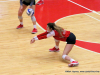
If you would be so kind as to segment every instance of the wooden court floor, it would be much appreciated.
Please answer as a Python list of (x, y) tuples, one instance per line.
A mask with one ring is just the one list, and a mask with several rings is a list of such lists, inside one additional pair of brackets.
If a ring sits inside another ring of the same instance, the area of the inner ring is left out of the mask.
[[(19, 1), (9, 1), (7, 2), (0, 2), (0, 75), (100, 75), (100, 72), (79, 72), (82, 71), (100, 71), (100, 55), (99, 53), (95, 53), (87, 50), (85, 50), (76, 46), (74, 46), (72, 50), (69, 54), (69, 56), (73, 58), (79, 62), (79, 66), (77, 67), (68, 67), (68, 63), (70, 63), (70, 62), (62, 60), (61, 56), (64, 49), (64, 47), (66, 43), (62, 42), (60, 42), (60, 52), (49, 52), (49, 50), (48, 49), (53, 47), (55, 46), (54, 41), (54, 40), (52, 37), (50, 38), (38, 41), (37, 40), (34, 44), (30, 44), (30, 42), (31, 38), (32, 38), (38, 34), (45, 32), (42, 29), (37, 26), (38, 31), (39, 32), (35, 34), (31, 34), (31, 32), (33, 28), (31, 20), (26, 14), (26, 12), (25, 11), (23, 15), (24, 19), (24, 28), (20, 29), (16, 29), (16, 28), (19, 23), (17, 16), (17, 14), (19, 6)], [(89, 17), (84, 14), (77, 14), (79, 15), (69, 16), (71, 17), (66, 17), (58, 21), (56, 24), (65, 28), (65, 29), (69, 30), (74, 33), (77, 37), (77, 39), (79, 39), (92, 42), (96, 42), (100, 43), (100, 21), (94, 20), (94, 19)], [(88, 14), (95, 17), (100, 20), (100, 16), (97, 15), (93, 13), (86, 13)], [(79, 71), (78, 73), (76, 72), (66, 72), (69, 71)], [(66, 19), (67, 21), (67, 22), (65, 21)], [(99, 11), (98, 13), (100, 13)], [(72, 20), (73, 18), (73, 22)], [(85, 30), (85, 34), (84, 32)], [(1, 1), (3, 0), (0, 0)]]

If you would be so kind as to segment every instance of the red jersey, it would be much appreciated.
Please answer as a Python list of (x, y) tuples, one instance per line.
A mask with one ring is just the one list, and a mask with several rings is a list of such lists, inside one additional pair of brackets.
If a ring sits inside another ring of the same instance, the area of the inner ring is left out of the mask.
[(55, 30), (53, 30), (50, 32), (46, 31), (46, 32), (40, 34), (34, 37), (36, 39), (34, 40), (39, 40), (47, 38), (53, 36), (56, 40), (65, 41), (66, 41), (67, 37), (69, 37), (70, 33), (70, 31), (63, 30), (62, 34), (63, 36), (62, 38), (59, 33)]

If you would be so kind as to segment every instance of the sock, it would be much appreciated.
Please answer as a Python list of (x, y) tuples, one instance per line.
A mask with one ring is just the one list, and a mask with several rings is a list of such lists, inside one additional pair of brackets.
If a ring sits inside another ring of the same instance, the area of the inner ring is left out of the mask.
[(60, 47), (56, 46), (54, 47), (57, 49)]
[(23, 22), (20, 22), (21, 25), (23, 25)]
[(36, 25), (32, 25), (34, 26), (35, 29), (36, 27)]
[(65, 57), (68, 55), (63, 55), (62, 57), (65, 61)]
[(70, 62), (76, 61), (74, 59), (70, 59)]

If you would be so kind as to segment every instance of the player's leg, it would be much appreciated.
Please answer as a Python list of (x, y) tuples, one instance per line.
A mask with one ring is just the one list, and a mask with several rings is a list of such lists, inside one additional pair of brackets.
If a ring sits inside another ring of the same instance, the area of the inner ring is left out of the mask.
[(60, 41), (55, 39), (55, 47), (54, 47), (48, 50), (51, 52), (59, 52), (59, 45)]
[(69, 54), (69, 53), (72, 49), (76, 41), (76, 38), (74, 34), (72, 32), (69, 37), (68, 37), (66, 41), (67, 41), (67, 43), (63, 52), (62, 57), (62, 58), (71, 62), (72, 63), (68, 64), (69, 67), (76, 66), (79, 64), (79, 63), (67, 55)]
[[(36, 23), (36, 19), (34, 14), (32, 17), (31, 15), (32, 24), (33, 22), (33, 27), (34, 27), (32, 31), (33, 35), (35, 33), (37, 33)], [(31, 7), (34, 11), (35, 13), (35, 5), (32, 5)]]
[(71, 62), (71, 63), (67, 65), (70, 67), (77, 66), (79, 63), (70, 57), (69, 58), (68, 54), (71, 50), (73, 48), (74, 44), (67, 44), (65, 47), (64, 51), (63, 52), (62, 58), (65, 60), (67, 60)]
[(22, 15), (24, 11), (27, 7), (27, 5), (23, 5), (25, 4), (21, 5), (20, 6), (20, 7), (18, 11), (18, 18), (20, 22), (20, 25), (16, 28), (19, 29), (23, 27), (23, 19)]

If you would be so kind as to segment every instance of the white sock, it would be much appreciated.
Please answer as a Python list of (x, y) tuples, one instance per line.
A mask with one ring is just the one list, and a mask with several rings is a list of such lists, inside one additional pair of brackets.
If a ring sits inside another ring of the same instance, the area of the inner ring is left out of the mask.
[(65, 57), (68, 55), (63, 55), (62, 57), (65, 61)]
[(32, 25), (34, 26), (35, 29), (36, 27), (36, 25)]
[(72, 59), (69, 61), (72, 62), (76, 60)]
[(23, 22), (20, 22), (21, 25), (23, 25)]
[(55, 46), (56, 49), (60, 48), (58, 47), (60, 46)]

